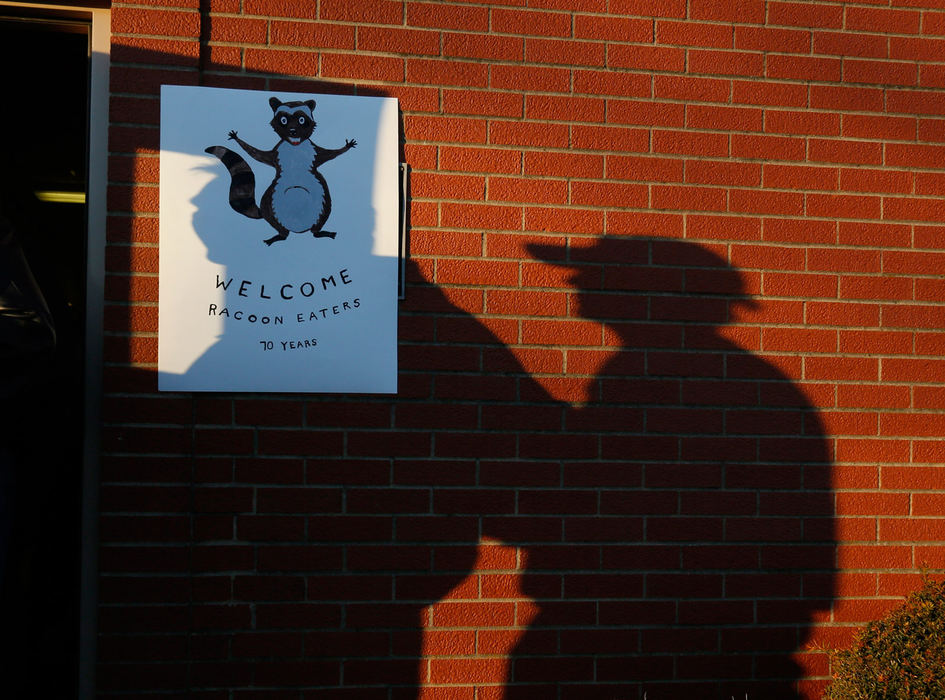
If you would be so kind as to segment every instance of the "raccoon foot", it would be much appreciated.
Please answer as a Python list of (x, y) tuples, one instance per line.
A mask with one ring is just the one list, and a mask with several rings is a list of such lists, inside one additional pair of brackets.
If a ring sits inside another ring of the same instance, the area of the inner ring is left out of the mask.
[(318, 238), (322, 237), (326, 237), (334, 239), (338, 232), (324, 231), (313, 231), (313, 237)]
[(288, 234), (287, 232), (285, 233), (280, 233), (268, 239), (263, 240), (267, 246), (271, 246), (273, 242), (284, 240), (287, 238)]

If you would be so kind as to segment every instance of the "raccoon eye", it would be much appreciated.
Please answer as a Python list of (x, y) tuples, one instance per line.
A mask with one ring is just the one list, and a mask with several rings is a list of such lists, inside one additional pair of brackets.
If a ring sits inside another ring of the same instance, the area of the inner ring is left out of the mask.
[(304, 116), (299, 116), (298, 119), (298, 121), (300, 125), (304, 125), (306, 122), (306, 120)]
[(282, 125), (286, 125), (288, 122), (287, 118), (284, 116), (283, 115), (280, 119), (280, 121)]

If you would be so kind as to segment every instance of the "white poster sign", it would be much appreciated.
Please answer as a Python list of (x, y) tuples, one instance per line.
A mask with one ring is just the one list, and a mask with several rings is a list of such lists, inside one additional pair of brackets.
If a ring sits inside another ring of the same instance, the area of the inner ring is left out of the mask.
[(280, 93), (163, 85), (161, 92), (159, 361), (159, 388), (172, 391), (396, 393), (399, 205), (397, 100), (388, 98)]

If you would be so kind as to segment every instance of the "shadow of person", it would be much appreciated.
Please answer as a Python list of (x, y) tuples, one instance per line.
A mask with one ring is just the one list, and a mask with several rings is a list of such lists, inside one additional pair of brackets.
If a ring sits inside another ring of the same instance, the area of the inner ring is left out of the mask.
[[(581, 332), (560, 342), (568, 376), (588, 382), (588, 400), (571, 406), (550, 395), (484, 321), (457, 308), (446, 291), (426, 282), (415, 266), (400, 320), (399, 394), (395, 397), (319, 395), (290, 400), (237, 399), (234, 426), (254, 424), (250, 452), (260, 465), (298, 460), (303, 476), (289, 488), (256, 484), (254, 501), (238, 520), (230, 544), (254, 548), (251, 583), (234, 590), (231, 603), (252, 608), (252, 631), (239, 638), (230, 684), (281, 688), (317, 688), (355, 698), (418, 698), (430, 686), (455, 684), (455, 676), (436, 677), (427, 647), (432, 609), (471, 579), (484, 539), (518, 548), (524, 559), (515, 606), (530, 598), (534, 615), (511, 654), (510, 673), (487, 682), (505, 684), (505, 698), (726, 697), (798, 698), (803, 646), (812, 622), (831, 605), (834, 555), (829, 453), (816, 412), (785, 373), (745, 348), (760, 348), (758, 326), (732, 325), (751, 304), (741, 275), (717, 252), (683, 241), (650, 238), (574, 239), (568, 248), (534, 246), (532, 255), (573, 269), (570, 316)], [(369, 232), (387, 218), (372, 207), (372, 184), (343, 188), (340, 171), (325, 170), (329, 184), (359, 193), (335, 240), (295, 234), (266, 247), (266, 224), (230, 211), (227, 170), (208, 155), (194, 171), (207, 176), (176, 220), (192, 232), (188, 254), (206, 264), (181, 302), (185, 311), (225, 281), (230, 314), (211, 330), (207, 306), (193, 307), (194, 329), (203, 332), (204, 346), (162, 389), (306, 392), (296, 381), (312, 371), (312, 360), (260, 350), (260, 340), (289, 341), (289, 336), (262, 336), (247, 321), (251, 309), (285, 309), (285, 327), (303, 327), (295, 299), (275, 298), (274, 291), (348, 271), (358, 286), (381, 277)], [(330, 380), (347, 360), (363, 360), (370, 333), (363, 332), (333, 354), (320, 335), (315, 358)], [(277, 407), (297, 407), (294, 426), (262, 414)], [(355, 166), (369, 139), (353, 132), (360, 145), (339, 162)], [(472, 614), (464, 625), (476, 631), (501, 624)], [(277, 639), (287, 644), (287, 658), (274, 663), (269, 647)], [(215, 142), (187, 132), (198, 154)], [(319, 391), (358, 391), (349, 385), (322, 386)], [(162, 269), (168, 218), (162, 213)], [(242, 285), (260, 295), (250, 307)], [(313, 319), (315, 329), (344, 321)], [(256, 380), (276, 362), (269, 381)], [(478, 596), (465, 590), (460, 607)]]
[[(568, 349), (568, 372), (593, 374), (587, 404), (566, 408), (562, 429), (531, 436), (547, 445), (543, 458), (559, 457), (560, 485), (520, 489), (517, 515), (483, 533), (526, 548), (526, 567), (521, 588), (539, 611), (514, 650), (505, 698), (700, 698), (798, 698), (805, 642), (814, 623), (830, 609), (833, 591), (834, 543), (829, 451), (817, 413), (794, 382), (773, 364), (742, 346), (758, 347), (758, 326), (725, 327), (752, 312), (742, 275), (725, 261), (722, 247), (714, 251), (677, 239), (604, 237), (592, 241), (572, 240), (569, 248), (531, 245), (534, 257), (572, 268), (571, 315), (602, 323), (603, 346)], [(543, 541), (520, 535), (535, 518), (550, 520)]]

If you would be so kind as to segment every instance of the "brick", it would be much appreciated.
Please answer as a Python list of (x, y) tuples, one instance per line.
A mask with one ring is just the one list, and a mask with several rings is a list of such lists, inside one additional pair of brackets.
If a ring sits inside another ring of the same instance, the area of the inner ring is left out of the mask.
[(936, 307), (905, 304), (891, 306), (882, 306), (882, 326), (892, 328), (933, 328), (937, 330), (941, 327), (940, 309)]
[(803, 139), (786, 136), (753, 135), (745, 134), (733, 134), (731, 141), (731, 155), (736, 158), (789, 161), (806, 161), (807, 147)]
[(908, 568), (911, 561), (911, 549), (907, 547), (891, 545), (848, 545), (838, 548), (838, 554), (840, 565), (846, 569)]
[(765, 115), (765, 131), (771, 133), (829, 136), (840, 136), (841, 115), (833, 115), (818, 113), (812, 114), (804, 112), (777, 110), (766, 110)]
[(494, 9), (491, 14), (491, 31), (502, 34), (513, 34), (531, 36), (549, 36), (566, 37), (571, 35), (571, 17), (569, 13), (539, 11), (503, 9)]
[(151, 38), (147, 39), (131, 36), (114, 36), (112, 46), (112, 59), (115, 63), (140, 64), (142, 68), (157, 65), (187, 68), (197, 68), (199, 61), (199, 44), (194, 38), (176, 39)]
[(883, 518), (879, 519), (880, 536), (883, 542), (926, 542), (941, 541), (945, 535), (945, 519), (933, 517), (929, 518), (907, 518), (903, 519), (891, 518)]
[(734, 190), (730, 193), (729, 210), (734, 212), (758, 214), (771, 214), (785, 216), (796, 216), (804, 213), (804, 195), (798, 193), (752, 190)]
[(945, 35), (945, 13), (926, 12), (922, 17), (921, 24), (921, 33), (925, 34), (940, 35)]
[[(646, 98), (651, 96), (651, 79), (649, 75), (638, 73), (615, 73), (611, 71), (603, 70), (574, 69), (573, 89), (576, 94), (587, 94), (626, 97), (641, 97)], [(561, 69), (553, 69), (558, 71), (557, 74), (544, 76), (546, 84), (553, 82), (557, 92), (570, 92), (570, 73)], [(497, 66), (493, 71), (493, 76), (501, 67)], [(526, 87), (521, 89), (534, 90), (532, 86)]]
[[(489, 183), (488, 200), (492, 201), (515, 202), (530, 202), (538, 204), (565, 204), (568, 199), (568, 184), (563, 180), (558, 181), (544, 180), (538, 181), (525, 178), (502, 178), (492, 177)], [(576, 200), (575, 203), (582, 203)]]
[(579, 209), (561, 209), (545, 207), (527, 207), (525, 211), (525, 229), (532, 231), (548, 231), (593, 234), (600, 234), (603, 229), (603, 213), (597, 210)]
[(802, 27), (833, 28), (840, 29), (843, 25), (843, 7), (816, 5), (799, 2), (775, 2), (770, 5), (767, 21), (768, 25), (780, 25)]
[(925, 358), (920, 359), (902, 358), (884, 358), (882, 368), (882, 381), (917, 382), (940, 382), (945, 371), (945, 361)]
[(940, 116), (945, 115), (945, 97), (919, 90), (900, 90), (890, 89), (888, 93), (887, 106), (888, 112)]
[(887, 57), (887, 39), (885, 35), (842, 32), (817, 31), (813, 32), (813, 54), (834, 55), (845, 57), (853, 57), (884, 59)]
[(782, 53), (809, 53), (811, 46), (811, 32), (806, 30), (779, 28), (768, 26), (735, 25), (734, 30), (734, 48), (739, 50), (760, 51), (776, 51)]
[(835, 331), (816, 329), (780, 329), (772, 328), (763, 330), (762, 335), (763, 348), (767, 351), (798, 352), (837, 352), (837, 335)]
[(690, 5), (690, 15), (691, 19), (731, 22), (737, 22), (749, 24), (764, 24), (765, 10), (765, 3), (758, 0), (725, 0), (721, 1), (703, 0), (694, 0)]
[(200, 18), (198, 13), (177, 10), (124, 7), (114, 13), (112, 20), (111, 31), (116, 34), (134, 34), (157, 35), (165, 37), (188, 37), (195, 38), (199, 36), (199, 30)]
[[(489, 68), (489, 86), (495, 89), (513, 90), (535, 92), (557, 92), (564, 93), (570, 91), (570, 71), (566, 69), (540, 66), (494, 65)], [(588, 92), (586, 84), (584, 89), (575, 91)]]
[(945, 155), (945, 145), (905, 144), (887, 144), (886, 149), (885, 161), (887, 166), (930, 168), (935, 163), (939, 163)]
[[(461, 61), (421, 58), (407, 58), (406, 63), (406, 81), (426, 85), (440, 85), (484, 88), (489, 85), (489, 73), (488, 68), (485, 64)], [(392, 63), (388, 68), (388, 73), (373, 76), (374, 80), (385, 80), (398, 81), (402, 79), (401, 75), (396, 75)], [(343, 58), (350, 60), (350, 55)]]
[(688, 215), (686, 222), (688, 237), (700, 239), (754, 240), (761, 240), (761, 222), (757, 219), (746, 217), (710, 216)]
[[(512, 174), (520, 173), (522, 168), (522, 156), (519, 152), (512, 150), (445, 145), (439, 148), (441, 170), (453, 171)], [(528, 174), (558, 174), (557, 173), (525, 173)], [(525, 157), (530, 157), (534, 154), (529, 154)]]
[(686, 17), (686, 3), (682, 0), (658, 0), (654, 2), (647, 0), (612, 0), (610, 9), (612, 13), (619, 14), (634, 15), (646, 17), (661, 17), (682, 18)]
[(936, 302), (941, 302), (945, 296), (945, 288), (940, 280), (917, 279), (916, 286), (915, 297), (917, 301)]
[(683, 159), (645, 156), (608, 155), (607, 160), (607, 169), (606, 173), (608, 178), (646, 182), (683, 182), (684, 164)]
[[(481, 235), (477, 233), (449, 231), (419, 231), (415, 229), (412, 231), (411, 248), (415, 255), (446, 256), (477, 256), (481, 251)], [(428, 337), (425, 333), (428, 326), (432, 326), (432, 319), (414, 319), (407, 321), (414, 324), (415, 333), (409, 336), (405, 330), (404, 338), (410, 340), (422, 340)], [(429, 324), (421, 325), (422, 321), (429, 321)]]
[(915, 226), (914, 231), (915, 247), (919, 248), (934, 249), (940, 249), (944, 247), (940, 243), (940, 236), (943, 228), (939, 226)]
[(449, 227), (460, 228), (482, 229), (517, 230), (521, 229), (521, 211), (520, 207), (479, 204), (467, 204), (449, 203), (442, 206), (442, 224)]
[(941, 463), (943, 455), (943, 446), (940, 440), (933, 438), (932, 440), (922, 441), (913, 441), (913, 460), (917, 463)]
[(260, 454), (279, 455), (333, 454), (338, 448), (342, 439), (342, 434), (337, 432), (307, 431), (266, 430), (258, 432), (258, 449)]
[[(486, 242), (486, 254), (491, 257), (517, 259), (529, 259), (533, 257), (532, 246), (546, 246), (559, 242), (556, 237), (528, 234), (515, 234), (489, 233)], [(522, 268), (523, 286), (561, 287), (566, 285), (540, 283), (536, 285), (532, 284), (535, 277), (543, 279), (547, 276), (554, 277), (555, 272), (561, 273), (562, 268), (528, 263), (523, 263)], [(565, 259), (563, 250), (554, 258), (560, 260)], [(537, 275), (531, 274), (538, 269)]]
[(924, 332), (916, 333), (915, 345), (917, 353), (922, 355), (935, 354), (941, 354), (940, 350), (943, 344), (943, 339), (940, 333), (934, 331), (930, 332)]
[(588, 182), (584, 183), (574, 183), (571, 188), (571, 200), (573, 204), (580, 205), (646, 208), (649, 200), (648, 192), (645, 186), (619, 183), (597, 182)]
[(820, 417), (824, 425), (824, 430), (831, 434), (841, 434), (851, 436), (874, 436), (878, 433), (877, 422), (877, 414), (866, 412), (852, 413), (843, 411), (843, 412), (822, 411)]
[[(492, 121), (489, 126), (489, 140), (492, 145), (553, 148), (567, 148), (569, 140), (569, 130), (566, 125), (556, 124), (545, 125), (540, 129), (536, 129), (534, 125), (526, 122), (516, 122)], [(589, 148), (585, 144), (582, 148)]]
[[(109, 189), (108, 200), (109, 208), (132, 212), (136, 211), (140, 213), (154, 213), (158, 211), (155, 188), (150, 186), (138, 187), (123, 187), (119, 185), (114, 185)], [(136, 251), (143, 255), (147, 253), (144, 251)]]
[(767, 56), (766, 77), (778, 79), (825, 82), (840, 82), (842, 75), (842, 63), (840, 59), (836, 59), (817, 57), (771, 55)]
[(693, 211), (702, 213), (709, 211), (724, 212), (727, 208), (727, 199), (725, 191), (719, 188), (679, 186), (660, 186), (654, 189), (652, 200), (652, 207), (662, 210)]
[[(439, 32), (422, 29), (408, 29), (389, 27), (381, 27), (357, 26), (357, 48), (362, 51), (369, 51), (410, 55), (439, 55), (441, 42)], [(355, 28), (338, 25), (327, 25), (333, 32), (339, 35), (343, 32), (350, 32), (353, 38)], [(326, 46), (316, 40), (307, 45), (328, 48), (351, 48), (347, 46)], [(291, 24), (290, 27), (307, 27), (312, 26)], [(295, 33), (301, 33), (301, 29), (295, 29)]]
[(535, 176), (600, 179), (604, 173), (604, 160), (602, 156), (594, 154), (585, 154), (569, 152), (525, 152), (524, 157), (524, 164), (523, 171), (526, 176)]
[[(602, 41), (616, 41), (642, 43), (650, 43), (653, 39), (653, 30), (651, 21), (639, 17), (621, 16), (625, 13), (616, 13), (609, 15), (575, 14), (574, 19), (574, 38)], [(661, 39), (660, 43), (672, 43)]]
[(654, 214), (647, 212), (638, 213), (634, 212), (608, 212), (606, 232), (610, 234), (625, 235), (644, 235), (651, 234), (655, 228), (668, 237), (682, 238), (683, 229), (683, 217), (678, 214), (668, 214), (664, 213)]
[(870, 358), (847, 358), (807, 357), (805, 361), (805, 378), (812, 380), (859, 381), (877, 381), (879, 377), (878, 361)]
[[(733, 33), (732, 28), (727, 26), (703, 22), (660, 20), (656, 22), (656, 38), (658, 43), (676, 45), (712, 48), (732, 48), (733, 42)], [(647, 41), (647, 39), (638, 39), (638, 41)]]
[(762, 187), (777, 189), (820, 190), (834, 191), (839, 188), (838, 179), (838, 168), (800, 165), (763, 164)]
[(699, 73), (711, 75), (744, 76), (764, 76), (764, 55), (760, 53), (751, 53), (743, 51), (699, 50), (689, 50), (689, 70), (694, 73)]
[(882, 384), (866, 384), (862, 385), (842, 385), (837, 388), (838, 397), (837, 401), (838, 407), (857, 408), (875, 408), (900, 409), (909, 408), (911, 403), (911, 395), (908, 387), (900, 386), (890, 386)]
[(481, 177), (458, 175), (443, 175), (436, 173), (424, 173), (418, 172), (411, 175), (412, 193), (419, 197), (434, 197), (438, 195), (446, 195), (455, 200), (483, 200), (485, 193), (485, 179)]
[(528, 38), (525, 42), (525, 60), (531, 63), (554, 64), (577, 66), (604, 66), (607, 58), (605, 45), (599, 42), (581, 41), (570, 41), (562, 39), (546, 39)]
[(587, 321), (523, 321), (523, 341), (530, 344), (601, 345), (601, 333), (599, 324)]
[(864, 168), (840, 168), (840, 189), (850, 191), (881, 193), (900, 193), (907, 194), (912, 192), (913, 186), (913, 174), (909, 172), (880, 169)]
[(937, 222), (945, 222), (945, 206), (940, 199), (931, 199), (899, 197), (895, 198), (884, 198), (883, 207), (883, 218), (890, 220)]
[(654, 77), (653, 89), (654, 97), (661, 99), (683, 99), (696, 102), (728, 102), (731, 91), (730, 81), (724, 79), (669, 75), (658, 75)]
[(920, 64), (919, 69), (919, 87), (928, 88), (941, 88), (945, 83), (945, 66), (935, 65)]
[(820, 217), (834, 217), (876, 219), (881, 218), (883, 203), (879, 197), (836, 194), (818, 194), (812, 193), (805, 196), (806, 213), (811, 216)]
[[(212, 36), (214, 40), (218, 41), (261, 44), (267, 43), (267, 24), (264, 20), (239, 17), (227, 17), (217, 16), (213, 18)], [(351, 33), (351, 41), (346, 44), (348, 48), (353, 48), (353, 33)]]
[[(319, 19), (360, 24), (401, 24), (403, 15), (403, 3), (389, 0), (382, 0), (369, 6), (348, 2), (344, 0), (326, 0), (319, 3)], [(278, 1), (280, 9), (284, 7), (294, 13), (287, 16), (305, 17), (304, 8), (300, 6), (296, 7), (291, 3), (284, 3), (279, 0), (251, 0), (253, 5), (245, 9), (254, 14), (277, 14), (270, 5)]]
[(853, 87), (847, 86), (827, 86), (814, 84), (810, 88), (810, 102), (809, 106), (815, 109), (832, 110), (885, 112), (885, 103), (883, 90), (876, 88)]
[(901, 604), (901, 599), (896, 598), (881, 600), (861, 600), (845, 601), (842, 610), (835, 611), (835, 618), (840, 621), (861, 623), (883, 617), (892, 609)]
[(915, 194), (920, 195), (926, 195), (941, 196), (945, 191), (945, 177), (940, 173), (928, 173), (920, 172), (915, 174)]
[(893, 59), (916, 61), (926, 60), (929, 55), (939, 55), (945, 45), (945, 39), (941, 38), (897, 37), (891, 37), (889, 41), (889, 57)]
[(682, 72), (685, 67), (685, 50), (681, 48), (663, 46), (627, 45), (610, 45), (607, 58), (608, 66), (615, 68), (659, 72)]
[(469, 32), (482, 32), (488, 30), (489, 12), (487, 8), (481, 7), (469, 7), (458, 5), (447, 5), (430, 2), (407, 2), (406, 7), (406, 21), (408, 25), (444, 29), (463, 30)]
[(869, 7), (847, 8), (846, 19), (846, 26), (848, 30), (861, 31), (880, 32), (896, 34), (917, 34), (919, 30), (921, 13), (917, 10), (875, 8)]
[(918, 86), (919, 68), (915, 63), (907, 62), (896, 62), (885, 60), (854, 59), (844, 59), (844, 82), (896, 86)]
[(605, 122), (605, 103), (603, 99), (575, 97), (528, 95), (525, 102), (525, 115), (527, 119), (581, 122)]
[[(521, 62), (525, 56), (525, 43), (521, 38), (513, 37), (501, 37), (465, 32), (461, 33), (446, 33), (443, 37), (443, 55), (452, 57), (486, 59), (494, 61), (516, 61)], [(437, 49), (440, 41), (437, 40)]]
[[(649, 134), (644, 130), (618, 126), (606, 126), (576, 125), (571, 128), (571, 147), (586, 150), (622, 152), (647, 152), (649, 145)], [(566, 132), (560, 135), (560, 142), (567, 142)], [(552, 145), (559, 145), (559, 137), (555, 134)], [(539, 142), (528, 145), (543, 145)]]
[(706, 129), (724, 131), (752, 131), (759, 132), (763, 130), (763, 111), (755, 108), (729, 107), (702, 105), (689, 105), (686, 111), (686, 126), (692, 129)]
[[(905, 332), (875, 331), (852, 331), (848, 332), (841, 332), (839, 350), (846, 354), (852, 353), (861, 354), (909, 354), (912, 350), (912, 340), (911, 335)], [(878, 318), (875, 325), (878, 325)]]
[(838, 241), (841, 245), (855, 245), (868, 246), (885, 245), (902, 247), (908, 245), (911, 241), (911, 228), (906, 225), (867, 223), (869, 222), (839, 222)]
[(809, 146), (809, 157), (811, 161), (846, 164), (869, 165), (881, 165), (883, 160), (883, 151), (882, 144), (876, 143), (851, 142), (845, 140), (823, 139), (811, 139)]

